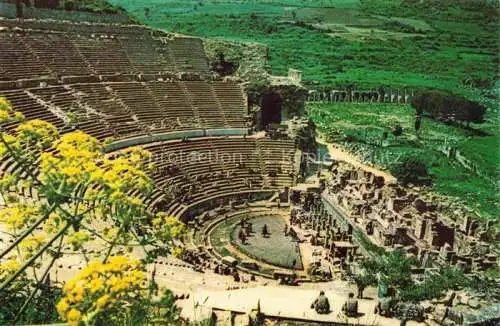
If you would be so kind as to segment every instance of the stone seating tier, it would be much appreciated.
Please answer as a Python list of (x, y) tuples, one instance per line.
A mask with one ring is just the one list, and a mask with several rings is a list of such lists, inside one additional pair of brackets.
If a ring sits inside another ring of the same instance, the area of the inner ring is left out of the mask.
[(275, 167), (279, 166), (283, 171), (274, 178), (268, 175), (268, 170), (262, 170), (261, 165), (265, 156), (262, 150), (271, 151), (283, 146), (290, 149), (295, 149), (295, 142), (291, 140), (282, 140), (258, 139), (234, 137), (222, 137), (220, 138), (209, 138), (191, 139), (187, 141), (170, 141), (154, 143), (142, 146), (153, 154), (155, 165), (155, 171), (153, 175), (156, 185), (156, 190), (147, 201), (150, 206), (159, 205), (166, 208), (173, 205), (177, 208), (178, 204), (188, 205), (210, 196), (227, 193), (249, 190), (272, 189), (280, 189), (293, 186), (293, 178), (286, 172), (293, 171), (295, 152), (291, 150), (286, 152), (290, 155), (282, 158), (281, 153), (267, 158), (269, 165)]
[[(245, 128), (246, 103), (243, 90), (240, 84), (230, 82), (189, 81), (152, 81), (148, 82), (119, 82), (85, 83), (0, 91), (0, 96), (4, 96), (11, 101), (15, 110), (19, 110), (29, 119), (41, 119), (53, 123), (62, 130), (66, 121), (66, 131), (75, 128), (80, 129), (100, 139), (111, 137), (115, 139), (124, 139), (137, 136), (183, 130), (237, 128)], [(219, 100), (216, 90), (222, 87), (235, 96), (231, 103)]]
[[(155, 182), (155, 190), (144, 199), (144, 194), (136, 193), (132, 190), (131, 194), (143, 197), (147, 206), (151, 208), (165, 210), (173, 214), (181, 211), (187, 206), (213, 196), (244, 191), (261, 191), (279, 189), (293, 186), (293, 178), (283, 173), (277, 180), (270, 180), (267, 170), (260, 169), (264, 156), (261, 143), (265, 143), (264, 148), (271, 143), (277, 142), (281, 145), (290, 148), (294, 148), (295, 142), (291, 140), (272, 141), (274, 140), (234, 137), (214, 137), (208, 138), (191, 139), (187, 141), (179, 140), (153, 143), (141, 146), (152, 153), (155, 165), (152, 176)], [(4, 156), (0, 161), (0, 174), (16, 172), (20, 172), (22, 176), (28, 174), (11, 156)], [(287, 157), (273, 159), (273, 166), (280, 166), (286, 170), (292, 170), (294, 165), (294, 153)], [(24, 194), (28, 198), (36, 198), (33, 193), (33, 189), (20, 187), (17, 191)], [(34, 170), (35, 176), (38, 171)]]
[(209, 76), (209, 65), (201, 39), (197, 38), (176, 36), (139, 26), (125, 26), (105, 24), (78, 24), (55, 22), (6, 20), (0, 18), (0, 41), (2, 45), (0, 49), (0, 81), (13, 81), (23, 79), (40, 79), (54, 77), (126, 74), (142, 74), (147, 75), (163, 73), (195, 73), (201, 76)]

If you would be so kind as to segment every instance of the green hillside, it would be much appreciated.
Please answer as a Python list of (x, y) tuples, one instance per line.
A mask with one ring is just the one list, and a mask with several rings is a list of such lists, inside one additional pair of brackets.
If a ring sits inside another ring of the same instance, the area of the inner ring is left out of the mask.
[(496, 19), (479, 7), (465, 8), (459, 6), (436, 10), (424, 4), (417, 6), (420, 1), (377, 0), (291, 1), (231, 1), (119, 0), (111, 0), (115, 4), (119, 4), (148, 25), (173, 31), (206, 37), (232, 40), (260, 42), (268, 45), (270, 70), (274, 74), (285, 74), (289, 67), (303, 70), (306, 84), (341, 85), (352, 83), (364, 88), (377, 87), (381, 84), (404, 87), (431, 87), (450, 90), (472, 96), (476, 92), (464, 86), (472, 83), (490, 87), (496, 78), (497, 64)]
[[(414, 129), (414, 110), (408, 105), (377, 103), (337, 103), (335, 104), (309, 104), (308, 113), (316, 123), (319, 131), (330, 141), (341, 144), (346, 148), (355, 153), (365, 161), (385, 169), (393, 171), (406, 156), (413, 155), (423, 158), (428, 168), (434, 190), (465, 204), (480, 214), (483, 219), (496, 218), (500, 197), (496, 184), (500, 171), (500, 153), (496, 150), (500, 145), (498, 136), (475, 136), (473, 131), (445, 124), (424, 118), (418, 136)], [(471, 172), (454, 159), (449, 159), (440, 149), (446, 143), (455, 145), (460, 153), (477, 164), (481, 176)], [(392, 132), (396, 126), (400, 126), (404, 129), (400, 136), (395, 136)], [(389, 136), (384, 140), (384, 132)]]

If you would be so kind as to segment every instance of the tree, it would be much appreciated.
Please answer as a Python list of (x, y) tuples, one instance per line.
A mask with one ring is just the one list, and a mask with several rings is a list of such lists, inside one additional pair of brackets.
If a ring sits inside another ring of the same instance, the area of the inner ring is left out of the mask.
[(413, 284), (413, 285), (401, 291), (400, 296), (404, 301), (415, 302), (441, 297), (447, 290), (458, 290), (467, 286), (469, 282), (461, 270), (454, 267), (446, 267), (437, 272), (427, 274), (422, 282)]
[(412, 258), (408, 258), (403, 250), (399, 249), (398, 250), (376, 254), (364, 260), (360, 264), (359, 270), (360, 278), (361, 282), (366, 282), (365, 284), (369, 285), (378, 283), (373, 279), (378, 276), (379, 282), (382, 282), (389, 287), (393, 287), (399, 290), (404, 290), (413, 285), (413, 281), (411, 277), (411, 269), (417, 262)]
[(371, 285), (377, 285), (376, 270), (370, 266), (367, 262), (370, 262), (366, 260), (357, 265), (358, 266), (352, 265), (347, 269), (348, 276), (353, 280), (357, 287), (358, 293), (357, 298), (363, 298), (363, 292), (365, 288)]
[(345, 89), (347, 94), (348, 99), (352, 102), (353, 100), (353, 94), (352, 94), (356, 88), (356, 83), (354, 82), (347, 82), (345, 85)]
[(421, 184), (427, 184), (430, 180), (425, 162), (421, 158), (414, 155), (409, 155), (404, 158), (402, 162), (394, 165), (391, 169), (393, 173), (399, 181), (404, 185), (411, 183), (418, 185)]
[(24, 13), (25, 5), (26, 5), (24, 0), (17, 0), (15, 1), (16, 9), (16, 18), (22, 19), (23, 17), (24, 19)]
[(217, 58), (211, 63), (212, 67), (212, 69), (220, 75), (223, 76), (227, 76), (232, 74), (238, 69), (238, 65), (239, 64), (228, 61), (225, 60), (224, 53), (222, 52), (218, 52), (217, 54)]
[[(79, 130), (61, 135), (56, 128), (49, 123), (39, 120), (25, 121), (22, 114), (14, 111), (7, 100), (0, 97), (0, 124), (8, 123), (17, 126), (14, 132), (0, 132), (0, 155), (2, 160), (9, 160), (14, 167), (0, 177), (0, 193), (6, 202), (4, 208), (0, 210), (0, 221), (10, 234), (12, 242), (0, 254), (3, 259), (0, 265), (0, 315), (10, 315), (8, 324), (23, 314), (37, 296), (42, 284), (46, 284), (51, 269), (62, 255), (62, 247), (70, 244), (73, 252), (83, 256), (90, 269), (98, 263), (105, 267), (117, 263), (116, 254), (140, 246), (144, 253), (143, 262), (154, 260), (153, 250), (159, 248), (174, 248), (173, 241), (180, 239), (185, 227), (181, 222), (162, 213), (154, 214), (147, 210), (143, 202), (153, 188), (153, 182), (150, 176), (153, 167), (150, 163), (150, 154), (140, 148), (133, 147), (105, 156), (103, 143)], [(60, 316), (72, 321), (80, 318), (92, 318), (87, 310), (72, 311), (73, 307)], [(39, 200), (27, 200), (20, 188), (35, 189)], [(9, 303), (15, 298), (20, 304), (13, 308)], [(70, 296), (80, 298), (80, 292)], [(100, 250), (90, 250), (98, 245)], [(6, 311), (3, 307), (9, 307), (10, 311)], [(65, 296), (69, 295), (65, 288)]]
[(455, 95), (437, 91), (427, 91), (419, 94), (413, 98), (411, 104), (413, 108), (415, 108), (417, 115), (427, 114), (430, 117), (434, 119), (448, 121), (464, 121), (468, 124), (471, 122), (476, 123), (480, 123), (484, 122), (484, 116), (486, 109), (483, 105)]
[(403, 127), (399, 124), (395, 126), (392, 131), (392, 134), (397, 137), (401, 136), (403, 133)]
[(500, 278), (500, 270), (497, 266), (489, 269), (480, 274), (478, 273), (471, 276), (467, 281), (467, 287), (471, 289), (476, 292), (483, 294), (488, 298), (497, 302), (500, 301), (500, 288), (498, 285), (498, 281)]
[(411, 270), (412, 266), (416, 265), (416, 261), (412, 258), (408, 258), (403, 250), (399, 249), (385, 254), (379, 262), (379, 268), (381, 273), (386, 280), (388, 285), (393, 286), (397, 289), (404, 289), (413, 284), (411, 276)]
[(484, 121), (484, 116), (486, 112), (486, 108), (480, 104), (470, 101), (467, 103), (466, 116), (463, 120), (464, 120), (468, 123), (467, 124), (471, 122), (476, 123), (483, 123)]
[(245, 244), (246, 240), (246, 236), (244, 230), (242, 229), (241, 228), (238, 234), (238, 237), (242, 244)]
[(414, 125), (415, 131), (418, 135), (418, 133), (421, 127), (421, 116), (417, 114), (416, 113), (415, 119), (415, 123)]

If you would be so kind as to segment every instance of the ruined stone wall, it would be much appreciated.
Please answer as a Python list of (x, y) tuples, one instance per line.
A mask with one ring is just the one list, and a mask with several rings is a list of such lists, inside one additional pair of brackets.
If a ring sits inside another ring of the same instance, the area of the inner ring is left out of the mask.
[[(334, 175), (327, 183), (324, 196), (334, 199), (338, 204), (348, 215), (350, 220), (376, 244), (391, 247), (402, 246), (409, 252), (417, 254), (423, 264), (430, 259), (425, 258), (430, 251), (434, 252), (435, 260), (441, 264), (458, 264), (466, 270), (473, 270), (491, 267), (494, 262), (497, 253), (492, 245), (482, 240), (478, 224), (466, 210), (455, 210), (452, 217), (449, 214), (446, 203), (439, 201), (429, 193), (419, 188), (406, 188), (399, 185), (391, 185), (375, 184), (375, 180), (369, 172), (358, 170), (354, 167), (346, 163), (339, 162), (331, 169)], [(477, 243), (481, 250), (472, 250)]]
[(279, 92), (283, 99), (282, 108), (282, 121), (287, 121), (292, 119), (295, 117), (303, 117), (305, 113), (305, 102), (307, 94), (307, 90), (302, 87), (294, 85), (278, 85), (270, 87), (275, 89)]
[(272, 190), (251, 190), (249, 191), (245, 191), (237, 192), (230, 194), (213, 196), (194, 203), (180, 213), (179, 219), (185, 222), (192, 220), (192, 218), (214, 208), (223, 206), (231, 203), (237, 205), (241, 204), (245, 202), (250, 202), (262, 200), (268, 200), (276, 192)]
[(442, 145), (438, 147), (439, 151), (446, 155), (449, 159), (454, 160), (464, 167), (464, 168), (481, 177), (491, 183), (496, 184), (497, 180), (497, 177), (493, 176), (488, 173), (484, 172), (476, 163), (469, 159), (465, 156), (454, 146), (449, 145), (445, 141)]
[(268, 74), (266, 70), (266, 64), (268, 48), (262, 44), (229, 42), (209, 39), (204, 39), (203, 41), (205, 50), (210, 62), (213, 63), (219, 58), (219, 54), (223, 55), (225, 61), (230, 62), (237, 65), (237, 69), (233, 75), (241, 78), (246, 81), (266, 81)]
[(288, 125), (287, 135), (293, 139), (297, 139), (297, 144), (299, 149), (305, 153), (309, 153), (316, 154), (317, 152), (316, 131), (314, 123), (305, 117), (303, 118), (293, 119), (288, 121), (287, 125)]
[(282, 100), (281, 117), (284, 122), (292, 119), (295, 117), (303, 117), (305, 114), (305, 102), (307, 98), (307, 90), (301, 86), (295, 85), (275, 85), (264, 83), (250, 83), (246, 85), (246, 90), (248, 94), (249, 106), (255, 105), (260, 107), (262, 105), (262, 101), (265, 96), (269, 94), (275, 93), (279, 94)]

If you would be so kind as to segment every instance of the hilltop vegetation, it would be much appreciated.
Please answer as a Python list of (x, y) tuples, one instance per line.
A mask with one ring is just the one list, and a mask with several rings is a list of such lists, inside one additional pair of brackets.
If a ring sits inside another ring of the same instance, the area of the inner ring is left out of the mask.
[(53, 1), (35, 1), (34, 4), (36, 8), (63, 9), (69, 11), (85, 11), (94, 13), (115, 14), (122, 14), (126, 12), (124, 9), (105, 0), (71, 0), (57, 1), (51, 0)]
[(86, 0), (73, 0), (65, 3), (67, 5), (69, 4), (71, 9), (83, 11), (88, 11), (90, 12), (112, 14), (124, 13), (125, 11), (124, 9), (118, 6), (115, 6), (106, 1)]
[(206, 37), (240, 41), (260, 42), (268, 45), (270, 71), (274, 74), (286, 74), (289, 67), (303, 70), (306, 84), (312, 86), (317, 84), (330, 86), (354, 83), (360, 88), (378, 87), (382, 84), (401, 87), (436, 88), (463, 94), (469, 97), (478, 96), (474, 86), (491, 87), (495, 82), (498, 63), (496, 37), (496, 11), (490, 8), (485, 14), (480, 6), (465, 7), (466, 1), (446, 1), (449, 5), (446, 10), (436, 9), (441, 1), (379, 0), (291, 1), (192, 1), (156, 0), (146, 1), (112, 0), (113, 3), (121, 5), (148, 25), (173, 31)]

